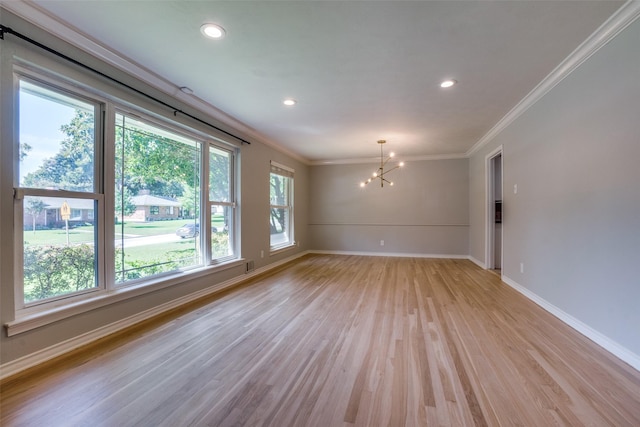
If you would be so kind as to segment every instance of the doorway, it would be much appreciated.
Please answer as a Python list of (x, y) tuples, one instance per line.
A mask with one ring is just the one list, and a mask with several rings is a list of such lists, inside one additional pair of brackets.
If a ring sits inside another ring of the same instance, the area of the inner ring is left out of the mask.
[(503, 166), (502, 145), (486, 156), (486, 231), (485, 268), (496, 272), (501, 276), (502, 263), (503, 259), (503, 252), (502, 248), (503, 238), (502, 220), (503, 214)]

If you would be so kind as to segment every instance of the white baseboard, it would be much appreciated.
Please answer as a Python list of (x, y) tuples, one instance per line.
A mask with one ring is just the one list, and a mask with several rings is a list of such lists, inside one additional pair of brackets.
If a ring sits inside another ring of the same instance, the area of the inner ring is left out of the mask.
[(556, 317), (606, 350), (633, 367), (640, 372), (640, 357), (626, 348), (560, 309), (516, 282), (508, 277), (503, 275), (502, 280), (508, 285), (544, 309)]
[(214, 285), (205, 289), (192, 293), (136, 314), (75, 337), (1, 365), (0, 366), (0, 381), (27, 369), (31, 368), (109, 335), (148, 319), (196, 300), (232, 287), (255, 276), (266, 272), (305, 255), (310, 252), (304, 251), (292, 256), (257, 269), (248, 273)]
[(486, 266), (484, 262), (482, 262), (475, 258), (469, 255), (467, 258), (468, 259), (478, 266), (483, 269), (486, 269)]
[(347, 251), (321, 250), (311, 250), (307, 253), (318, 254), (347, 255), (360, 256), (396, 257), (423, 258), (452, 259), (468, 259), (468, 255), (439, 254), (410, 253), (375, 252)]
[[(421, 254), (338, 251), (311, 250), (302, 252), (234, 278), (145, 311), (51, 346), (10, 362), (0, 365), (0, 380), (4, 379), (17, 374), (22, 371), (38, 365), (102, 338), (165, 312), (209, 295), (232, 287), (244, 281), (310, 253), (323, 254), (406, 257), (468, 259), (484, 269), (484, 264), (471, 256), (434, 254)], [(506, 276), (502, 276), (502, 280), (517, 291), (558, 318), (571, 327), (630, 365), (640, 371), (640, 357), (624, 347), (561, 310)]]

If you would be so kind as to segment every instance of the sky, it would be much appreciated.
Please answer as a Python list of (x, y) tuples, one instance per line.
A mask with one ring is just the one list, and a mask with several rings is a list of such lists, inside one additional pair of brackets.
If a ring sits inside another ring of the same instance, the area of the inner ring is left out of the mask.
[(66, 136), (60, 129), (62, 125), (70, 123), (74, 115), (74, 108), (39, 97), (26, 92), (20, 92), (20, 143), (27, 143), (32, 147), (27, 156), (20, 164), (20, 183), (25, 175), (36, 170), (45, 159), (52, 157), (59, 151), (60, 143)]

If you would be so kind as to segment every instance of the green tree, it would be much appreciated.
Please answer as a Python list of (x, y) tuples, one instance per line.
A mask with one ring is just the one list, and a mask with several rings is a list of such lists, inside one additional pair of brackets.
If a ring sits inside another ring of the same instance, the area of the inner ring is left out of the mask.
[(76, 109), (75, 115), (69, 124), (64, 125), (60, 128), (67, 136), (61, 143), (60, 151), (52, 157), (45, 160), (36, 171), (26, 175), (24, 180), (25, 186), (40, 188), (59, 188), (74, 191), (81, 191), (92, 192), (94, 188), (94, 130), (95, 126), (93, 113)]
[[(126, 117), (119, 116), (118, 123), (116, 127), (116, 193), (125, 195), (124, 200), (138, 194), (141, 189), (148, 189), (154, 195), (190, 201), (187, 206), (192, 205), (195, 199), (188, 197), (197, 192), (200, 184), (199, 169), (199, 151), (197, 147), (192, 147), (147, 130), (143, 130), (126, 122)], [(130, 214), (123, 206), (118, 206), (123, 215)]]
[(121, 185), (116, 184), (115, 199), (115, 215), (116, 223), (118, 222), (119, 216), (131, 215), (135, 211), (136, 207), (132, 200), (132, 195), (130, 191), (126, 188)]
[(35, 234), (36, 228), (36, 219), (39, 214), (45, 210), (46, 204), (42, 200), (38, 198), (34, 198), (30, 197), (26, 204), (25, 211), (32, 216), (32, 229)]
[(200, 199), (198, 189), (191, 187), (186, 187), (184, 190), (183, 195), (177, 199), (182, 204), (182, 216), (186, 218), (199, 218), (200, 212)]
[[(285, 205), (286, 188), (285, 187), (288, 178), (275, 174), (271, 174), (270, 179), (270, 184), (271, 188), (270, 192), (271, 202), (272, 205)], [(271, 208), (270, 225), (271, 234), (276, 234), (285, 230), (285, 209)]]
[[(231, 195), (231, 164), (230, 153), (211, 146), (209, 158), (209, 200), (216, 202), (231, 202), (233, 199)], [(229, 216), (233, 211), (226, 206), (223, 210), (224, 219), (223, 220), (223, 230), (217, 230), (229, 232), (227, 226), (231, 223)]]
[(20, 143), (20, 149), (19, 156), (19, 160), (22, 161), (27, 157), (28, 153), (32, 150), (32, 146), (27, 143)]
[(198, 171), (198, 162), (199, 152), (195, 147), (189, 148), (183, 144), (150, 132), (142, 131), (137, 128), (117, 125), (116, 142), (121, 155), (122, 171), (132, 182), (136, 182), (146, 188), (161, 182), (167, 185), (172, 182), (182, 183), (189, 185), (199, 185), (197, 176), (194, 172)]
[(230, 164), (229, 153), (210, 147), (209, 166), (209, 199), (213, 201), (230, 201)]
[[(149, 189), (155, 195), (173, 198), (182, 197), (187, 189), (198, 189), (200, 184), (199, 173), (199, 150), (166, 137), (131, 126), (117, 125), (116, 130), (116, 151), (115, 168), (116, 176), (115, 191), (116, 217), (133, 213), (135, 206), (130, 199), (142, 189)], [(94, 158), (95, 147), (94, 132), (95, 126), (93, 113), (77, 109), (71, 122), (60, 128), (67, 135), (62, 142), (59, 152), (44, 161), (37, 170), (27, 175), (24, 180), (26, 186), (38, 188), (59, 188), (75, 191), (94, 192)], [(31, 148), (26, 144), (21, 145), (21, 158), (25, 157)]]

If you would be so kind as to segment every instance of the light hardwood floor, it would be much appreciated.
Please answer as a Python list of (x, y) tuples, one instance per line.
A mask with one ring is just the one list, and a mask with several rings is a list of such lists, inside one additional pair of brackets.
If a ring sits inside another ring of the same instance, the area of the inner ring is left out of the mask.
[(640, 374), (502, 283), (498, 277), (465, 260), (449, 260), (323, 255), (309, 255), (247, 284), (133, 328), (3, 385), (1, 426), (343, 426), (348, 425), (371, 426), (554, 426), (640, 426)]

